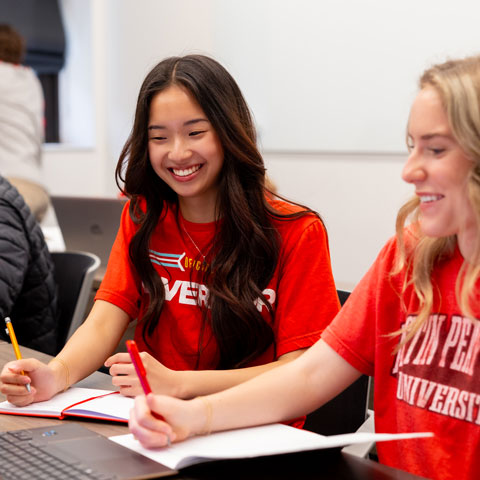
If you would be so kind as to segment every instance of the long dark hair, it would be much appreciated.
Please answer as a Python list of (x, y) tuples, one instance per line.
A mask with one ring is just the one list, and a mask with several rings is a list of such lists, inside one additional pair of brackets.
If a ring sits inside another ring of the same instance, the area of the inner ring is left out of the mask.
[[(149, 109), (153, 96), (172, 85), (178, 85), (187, 90), (199, 104), (218, 135), (224, 151), (224, 161), (219, 181), (216, 218), (222, 218), (221, 227), (216, 230), (214, 241), (215, 249), (210, 268), (202, 275), (209, 292), (209, 310), (204, 309), (204, 323), (209, 321), (219, 349), (219, 369), (244, 366), (263, 352), (274, 342), (273, 331), (254, 304), (258, 298), (263, 302), (273, 318), (273, 309), (262, 293), (273, 275), (279, 258), (280, 242), (278, 231), (273, 227), (272, 218), (290, 218), (305, 214), (309, 209), (293, 214), (279, 214), (266, 200), (264, 161), (256, 146), (256, 133), (248, 107), (238, 86), (229, 73), (216, 60), (200, 55), (168, 58), (156, 65), (146, 77), (140, 90), (132, 131), (121, 153), (116, 169), (117, 184), (130, 199), (130, 216), (140, 226), (129, 244), (130, 258), (144, 285), (148, 305), (142, 319), (144, 340), (151, 336), (158, 322), (165, 297), (164, 285), (149, 259), (148, 251), (151, 234), (168, 207), (179, 204), (177, 194), (156, 175), (150, 163), (148, 152), (148, 131)], [(140, 210), (139, 202), (143, 196), (147, 205), (145, 213)]]

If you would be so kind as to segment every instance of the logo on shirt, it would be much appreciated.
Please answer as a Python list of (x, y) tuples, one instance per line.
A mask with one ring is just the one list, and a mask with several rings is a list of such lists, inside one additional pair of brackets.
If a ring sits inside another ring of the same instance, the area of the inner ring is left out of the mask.
[[(204, 306), (208, 308), (208, 302), (209, 290), (205, 285), (189, 280), (185, 280), (175, 279), (170, 282), (167, 278), (161, 277), (165, 290), (165, 300), (170, 302), (176, 299), (179, 304), (188, 305)], [(165, 267), (179, 269), (183, 272), (187, 269), (201, 270), (203, 271), (209, 266), (208, 264), (186, 256), (186, 253), (178, 254), (162, 253), (149, 249), (149, 257), (152, 263)], [(269, 304), (273, 306), (276, 300), (276, 293), (274, 289), (267, 288), (262, 292)], [(257, 298), (254, 303), (260, 313), (266, 306), (262, 299)]]
[(181, 254), (162, 253), (149, 249), (149, 256), (152, 263), (166, 267), (174, 268), (183, 271), (186, 269), (192, 269), (198, 271), (205, 271), (210, 265), (204, 261), (200, 261), (196, 259), (186, 256), (185, 251)]
[(149, 252), (149, 256), (152, 263), (167, 267), (175, 268), (184, 271), (182, 264), (182, 260), (185, 256), (185, 251), (181, 254), (160, 253), (150, 249)]
[[(392, 372), (398, 378), (397, 391), (397, 399), (410, 405), (453, 418), (480, 425), (480, 382), (477, 375), (480, 350), (480, 322), (458, 315), (452, 315), (450, 323), (446, 314), (433, 314), (411, 340), (402, 346), (396, 356)], [(414, 321), (417, 316), (409, 316), (406, 321), (407, 325)]]

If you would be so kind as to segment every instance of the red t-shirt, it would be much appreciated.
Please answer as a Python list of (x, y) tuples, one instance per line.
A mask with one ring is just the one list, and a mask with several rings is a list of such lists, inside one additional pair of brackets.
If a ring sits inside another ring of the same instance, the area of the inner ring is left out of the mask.
[[(395, 432), (432, 431), (436, 436), (432, 438), (377, 443), (380, 462), (429, 478), (442, 479), (477, 479), (480, 475), (479, 441), (480, 437), (480, 380), (474, 373), (479, 366), (480, 340), (480, 324), (462, 316), (455, 297), (455, 284), (463, 259), (458, 249), (452, 255), (436, 265), (432, 274), (434, 285), (434, 305), (429, 319), (415, 336), (394, 355), (394, 350), (401, 340), (398, 336), (387, 336), (415, 318), (418, 307), (418, 300), (411, 286), (400, 296), (404, 274), (390, 276), (398, 249), (396, 239), (391, 239), (380, 253), (376, 261), (351, 295), (339, 314), (321, 337), (354, 367), (368, 375), (374, 375), (374, 402), (376, 432)], [(475, 316), (479, 318), (480, 306), (477, 302)]]
[[(274, 227), (278, 229), (281, 237), (281, 250), (278, 264), (271, 280), (263, 293), (274, 308), (273, 324), (267, 308), (259, 301), (257, 307), (267, 322), (272, 324), (275, 339), (276, 357), (273, 345), (251, 364), (259, 365), (271, 362), (283, 354), (311, 346), (338, 311), (339, 306), (332, 274), (327, 236), (322, 223), (316, 216), (310, 214), (294, 220), (273, 220)], [(157, 327), (149, 340), (152, 350), (143, 341), (140, 328), (136, 328), (135, 337), (141, 351), (147, 351), (167, 367), (177, 370), (190, 370), (196, 367), (202, 321), (202, 313), (196, 299), (204, 306), (208, 295), (207, 287), (202, 283), (202, 262), (196, 246), (204, 253), (214, 234), (215, 223), (197, 224), (185, 220), (177, 221), (176, 207), (170, 207), (159, 222), (152, 236), (150, 246), (150, 258), (165, 287), (166, 297)], [(145, 307), (142, 297), (142, 284), (128, 257), (128, 245), (137, 228), (130, 218), (127, 204), (123, 212), (119, 231), (112, 249), (106, 273), (95, 300), (105, 300), (121, 308), (133, 319), (140, 316)], [(198, 369), (215, 369), (218, 361), (218, 351), (216, 342), (208, 325), (203, 335), (202, 353), (199, 360)], [(298, 208), (284, 202), (272, 201), (278, 210), (293, 211)], [(185, 233), (179, 223), (184, 225), (193, 241)]]

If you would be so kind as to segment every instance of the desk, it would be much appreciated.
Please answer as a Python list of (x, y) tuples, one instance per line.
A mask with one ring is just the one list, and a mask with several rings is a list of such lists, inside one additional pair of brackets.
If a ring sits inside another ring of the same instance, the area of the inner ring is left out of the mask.
[[(243, 480), (247, 478), (251, 480), (289, 480), (293, 479), (308, 480), (386, 480), (390, 479), (403, 480), (412, 480), (421, 478), (401, 471), (384, 466), (370, 460), (358, 458), (335, 449), (300, 453), (270, 457), (263, 457), (252, 459), (224, 461), (194, 466), (184, 470), (174, 478), (186, 480)], [(12, 430), (58, 424), (65, 422), (76, 422), (106, 436), (128, 433), (128, 427), (107, 422), (79, 420), (58, 420), (49, 418), (27, 417), (0, 414), (0, 431)], [(109, 375), (97, 372), (76, 385), (93, 388), (113, 389)], [(10, 344), (0, 341), (0, 368), (7, 362), (14, 359), (13, 349)], [(31, 356), (43, 361), (47, 361), (52, 357), (21, 346), (23, 357)], [(0, 393), (0, 402), (5, 399)]]
[[(51, 418), (46, 418), (10, 415), (0, 415), (0, 431), (15, 430), (24, 428), (37, 427), (41, 427), (45, 425), (51, 425), (58, 424), (71, 420), (59, 420)], [(105, 436), (109, 436), (123, 434), (128, 432), (128, 427), (121, 424), (117, 424), (105, 422), (86, 422), (82, 420), (77, 422)], [(114, 390), (109, 375), (97, 372), (77, 384), (77, 386), (92, 388), (105, 389)], [(6, 342), (0, 341), (0, 369), (8, 361), (14, 360), (15, 358), (12, 346)], [(20, 346), (23, 358), (33, 357), (43, 361), (48, 362), (51, 356)], [(4, 401), (5, 397), (0, 393), (0, 401)]]

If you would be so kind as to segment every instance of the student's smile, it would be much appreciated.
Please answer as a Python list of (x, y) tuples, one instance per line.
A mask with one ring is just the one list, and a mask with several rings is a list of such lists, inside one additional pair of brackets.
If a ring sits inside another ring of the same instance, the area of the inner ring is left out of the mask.
[(430, 210), (435, 208), (438, 206), (438, 202), (444, 198), (444, 195), (439, 195), (420, 192), (415, 192), (420, 201), (420, 207), (421, 211), (426, 213)]
[(177, 168), (173, 168), (173, 167), (169, 169), (179, 182), (180, 181), (189, 181), (192, 179), (196, 172), (197, 172), (202, 168), (203, 164), (197, 164), (190, 167)]

